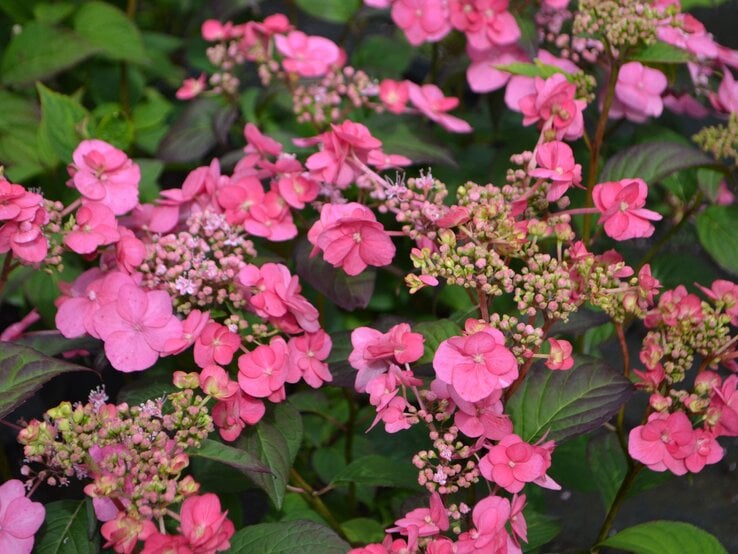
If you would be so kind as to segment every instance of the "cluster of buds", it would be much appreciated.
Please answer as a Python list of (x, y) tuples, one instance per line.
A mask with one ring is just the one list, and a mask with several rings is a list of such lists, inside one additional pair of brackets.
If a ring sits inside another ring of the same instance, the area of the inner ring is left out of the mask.
[(443, 495), (452, 494), (463, 488), (468, 488), (479, 481), (480, 473), (476, 462), (473, 458), (473, 449), (459, 438), (459, 430), (455, 425), (442, 432), (436, 431), (430, 431), (430, 438), (433, 442), (433, 450), (421, 450), (413, 458), (413, 464), (419, 470), (418, 483), (432, 492), (436, 491)]
[(733, 165), (738, 166), (738, 115), (732, 112), (727, 123), (710, 126), (705, 127), (691, 138), (704, 152), (711, 154), (717, 161), (730, 160)]
[(205, 405), (207, 401), (188, 388), (138, 406), (107, 403), (107, 396), (100, 390), (92, 391), (88, 403), (75, 405), (65, 402), (47, 411), (42, 421), (32, 420), (19, 434), (18, 440), (24, 446), (25, 462), (21, 472), (30, 478), (28, 484), (43, 481), (50, 485), (66, 485), (71, 477), (93, 481), (85, 487), (86, 494), (94, 499), (98, 517), (106, 521), (120, 511), (137, 521), (163, 517), (169, 506), (197, 492), (199, 485), (189, 476), (182, 475), (189, 462), (188, 450), (196, 449), (213, 429), (212, 419)]

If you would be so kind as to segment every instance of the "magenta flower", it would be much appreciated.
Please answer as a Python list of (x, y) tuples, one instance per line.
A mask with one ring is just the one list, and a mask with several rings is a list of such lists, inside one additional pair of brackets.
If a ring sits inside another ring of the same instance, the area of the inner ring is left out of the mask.
[(635, 238), (643, 238), (650, 237), (655, 229), (651, 222), (661, 220), (662, 216), (655, 212), (644, 208), (648, 191), (646, 183), (641, 179), (625, 179), (615, 182), (607, 182), (595, 185), (593, 189), (593, 198), (595, 206), (602, 214), (599, 220), (608, 236), (620, 241)]
[(230, 548), (230, 539), (235, 531), (234, 525), (227, 517), (228, 511), (221, 512), (221, 506), (218, 498), (213, 492), (198, 496), (190, 496), (182, 504), (180, 512), (180, 532), (188, 541), (193, 552), (212, 552), (225, 551)]
[(26, 491), (21, 481), (14, 479), (7, 481), (0, 486), (0, 551), (10, 554), (30, 554), (33, 548), (35, 534), (43, 523), (45, 516), (45, 508), (41, 503), (32, 501), (25, 496)]
[(102, 203), (111, 209), (115, 215), (121, 215), (133, 209), (138, 203), (138, 187), (140, 180), (140, 170), (138, 165), (132, 162), (124, 152), (101, 140), (93, 139), (81, 142), (73, 154), (74, 163), (67, 167), (71, 178), (68, 184), (78, 190), (84, 199), (85, 203), (94, 202)]
[(656, 117), (660, 116), (663, 110), (663, 102), (661, 96), (666, 89), (668, 83), (666, 77), (661, 71), (647, 67), (638, 62), (628, 62), (621, 67), (615, 88), (615, 101), (611, 108), (610, 117), (615, 118), (624, 117), (631, 121), (639, 123), (645, 122), (651, 116)]
[(581, 186), (581, 165), (576, 163), (571, 147), (562, 141), (553, 141), (542, 144), (536, 149), (535, 157), (538, 167), (529, 173), (530, 175), (537, 178), (551, 180), (546, 197), (548, 201), (555, 201), (560, 199), (571, 186)]
[(467, 336), (450, 338), (440, 343), (433, 360), (433, 366), (438, 378), (454, 387), (460, 397), (469, 402), (476, 402), (485, 398), (497, 390), (509, 386), (518, 376), (518, 367), (514, 356), (504, 345), (504, 338), (500, 332), (494, 329), (487, 328)]
[(418, 46), (424, 42), (434, 42), (442, 39), (451, 29), (447, 14), (447, 9), (443, 0), (397, 0), (392, 4), (391, 16), (396, 25), (403, 30), (408, 41), (414, 46)]
[(293, 31), (286, 35), (275, 35), (275, 44), (277, 51), (283, 56), (282, 65), (287, 73), (294, 73), (302, 77), (319, 77), (325, 75), (332, 66), (340, 63), (341, 52), (338, 46), (329, 39), (318, 36), (309, 36), (299, 31)]
[(440, 125), (450, 132), (459, 133), (468, 133), (473, 130), (470, 124), (461, 119), (445, 113), (457, 107), (459, 102), (458, 98), (452, 97), (445, 97), (440, 88), (432, 84), (428, 84), (420, 86), (413, 83), (409, 83), (409, 97), (412, 104), (422, 113), (427, 117)]
[(390, 238), (369, 208), (357, 203), (325, 204), (322, 209), (319, 221), (313, 224), (308, 233), (308, 239), (314, 247), (311, 255), (315, 255), (318, 251), (322, 251), (324, 260), (334, 267), (340, 267), (349, 275), (357, 275), (370, 266), (381, 267), (390, 264), (395, 254), (395, 248)]
[(679, 411), (671, 414), (655, 413), (650, 415), (646, 424), (638, 426), (630, 431), (628, 443), (628, 451), (631, 457), (647, 466), (651, 470), (661, 472), (668, 470), (677, 475), (684, 475), (687, 471), (684, 460), (694, 451), (695, 436), (690, 420), (684, 412)]
[(104, 342), (105, 353), (112, 366), (120, 371), (127, 372), (140, 371), (152, 366), (165, 350), (164, 346), (167, 340), (181, 336), (182, 332), (182, 324), (172, 313), (172, 301), (165, 291), (145, 291), (134, 285), (126, 285), (117, 290), (117, 300), (101, 307), (93, 314), (93, 324), (100, 337)]
[(263, 398), (271, 396), (282, 391), (289, 371), (289, 351), (286, 343), (282, 337), (273, 337), (268, 345), (259, 345), (255, 349), (240, 356), (238, 360), (239, 371), (238, 378), (239, 385), (244, 392), (256, 398)]

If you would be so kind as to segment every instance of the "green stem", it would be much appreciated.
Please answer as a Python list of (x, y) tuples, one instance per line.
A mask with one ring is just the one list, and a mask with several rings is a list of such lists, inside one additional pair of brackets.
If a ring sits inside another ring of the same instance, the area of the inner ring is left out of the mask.
[[(620, 66), (617, 60), (611, 58), (611, 69), (602, 108), (591, 146), (585, 205), (588, 208), (593, 206), (592, 190), (597, 181), (600, 152), (604, 137), (609, 114), (615, 94), (615, 86), (617, 82)], [(583, 222), (583, 229), (582, 238), (585, 245), (589, 243), (592, 226), (592, 214), (585, 214)]]
[(599, 554), (599, 544), (607, 538), (617, 515), (625, 499), (630, 488), (633, 484), (637, 476), (644, 466), (638, 462), (630, 465), (625, 477), (607, 514), (594, 545), (591, 549), (591, 554)]
[(317, 513), (321, 515), (328, 524), (339, 536), (348, 541), (348, 540), (338, 521), (315, 491), (310, 484), (306, 482), (300, 474), (294, 468), (290, 468), (290, 477), (303, 492), (303, 497), (310, 503)]

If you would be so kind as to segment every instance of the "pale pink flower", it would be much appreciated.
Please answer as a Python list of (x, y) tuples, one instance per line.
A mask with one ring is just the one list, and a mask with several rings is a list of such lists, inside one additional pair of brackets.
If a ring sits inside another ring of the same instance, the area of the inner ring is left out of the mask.
[(651, 222), (661, 220), (662, 216), (655, 212), (644, 208), (648, 191), (646, 183), (641, 179), (625, 179), (615, 182), (608, 182), (595, 185), (593, 192), (594, 204), (602, 214), (599, 220), (608, 236), (620, 241), (629, 239), (650, 237), (655, 229)]
[(316, 333), (306, 333), (300, 336), (290, 338), (288, 343), (290, 372), (286, 382), (295, 383), (301, 378), (309, 385), (314, 388), (318, 388), (326, 382), (331, 382), (333, 378), (325, 361), (330, 354), (332, 343), (330, 336), (320, 328)]
[(138, 187), (140, 180), (140, 168), (124, 152), (101, 140), (94, 139), (81, 142), (73, 153), (73, 163), (67, 168), (71, 178), (68, 184), (78, 190), (82, 196), (85, 203), (94, 202), (102, 203), (111, 209), (115, 215), (121, 215), (133, 209), (138, 203)]
[(690, 14), (686, 13), (682, 13), (677, 15), (675, 19), (679, 23), (678, 27), (672, 24), (670, 19), (664, 20), (668, 23), (657, 27), (657, 37), (662, 41), (687, 50), (696, 55), (701, 59), (715, 59), (718, 55), (718, 46), (714, 41), (712, 37), (707, 31), (703, 24)]
[(275, 45), (278, 52), (283, 56), (282, 64), (286, 72), (295, 73), (303, 77), (317, 77), (325, 75), (332, 66), (340, 62), (341, 54), (339, 47), (329, 39), (318, 36), (309, 36), (299, 31), (292, 31), (288, 35), (275, 35)]
[(665, 75), (659, 70), (647, 67), (638, 62), (628, 62), (621, 67), (615, 87), (615, 98), (609, 114), (611, 118), (619, 118), (624, 117), (633, 122), (642, 123), (650, 117), (659, 117), (663, 110), (663, 102), (661, 96), (666, 89), (668, 83)]
[(520, 492), (526, 483), (535, 482), (546, 488), (559, 489), (561, 487), (545, 474), (551, 463), (550, 456), (542, 446), (537, 446), (526, 443), (518, 436), (513, 433), (504, 438), (496, 445), (491, 447), (486, 455), (480, 460), (479, 467), (481, 474), (487, 479), (492, 481), (509, 492), (514, 493)]
[(64, 238), (64, 244), (71, 250), (80, 254), (89, 254), (96, 251), (98, 247), (114, 243), (119, 240), (120, 236), (116, 219), (112, 211), (106, 206), (102, 204), (81, 205), (76, 214), (76, 221), (74, 226)]
[(440, 125), (450, 132), (459, 133), (468, 133), (472, 131), (472, 127), (465, 121), (461, 119), (450, 115), (446, 113), (458, 106), (459, 102), (458, 98), (452, 97), (445, 97), (440, 88), (432, 84), (428, 84), (420, 86), (414, 83), (409, 83), (409, 97), (412, 104), (416, 108), (427, 117)]
[(45, 508), (41, 503), (32, 501), (25, 496), (26, 491), (21, 481), (13, 478), (0, 485), (0, 551), (10, 554), (30, 554), (34, 544), (34, 536), (44, 521), (45, 515)]
[(340, 267), (349, 275), (357, 275), (370, 266), (381, 267), (390, 264), (395, 254), (395, 247), (381, 224), (370, 209), (358, 203), (348, 203), (346, 204), (325, 204), (322, 208), (319, 221), (313, 224), (308, 233), (308, 239), (314, 247), (311, 255), (315, 255), (318, 251), (322, 251), (324, 260), (334, 267)]
[(546, 197), (548, 201), (555, 201), (561, 198), (571, 186), (581, 186), (581, 165), (576, 163), (571, 147), (562, 141), (551, 141), (538, 146), (535, 152), (535, 157), (538, 167), (529, 173), (532, 177), (551, 180)]
[(289, 351), (283, 337), (273, 337), (268, 345), (259, 345), (255, 349), (240, 356), (238, 362), (239, 371), (238, 378), (239, 384), (242, 390), (251, 396), (258, 398), (269, 397), (275, 393), (279, 393), (283, 389), (289, 370)]
[(196, 97), (205, 90), (206, 86), (205, 74), (202, 72), (198, 78), (189, 78), (185, 79), (180, 87), (175, 94), (176, 98), (180, 100), (190, 100)]
[(404, 112), (409, 98), (409, 87), (407, 81), (395, 81), (391, 79), (385, 79), (381, 81), (379, 88), (379, 97), (385, 108), (392, 113), (398, 114)]
[(730, 316), (732, 325), (738, 326), (738, 284), (722, 279), (718, 279), (713, 282), (710, 289), (697, 285), (700, 290), (709, 298), (724, 309), (725, 313)]
[(424, 42), (435, 42), (441, 40), (452, 29), (447, 14), (447, 9), (444, 0), (394, 0), (391, 13), (393, 20), (398, 27), (402, 29), (408, 41), (414, 46), (418, 46)]
[(635, 427), (629, 434), (628, 451), (631, 457), (647, 466), (651, 470), (661, 472), (668, 470), (677, 475), (683, 475), (688, 471), (683, 460), (694, 451), (695, 436), (690, 420), (684, 412), (679, 411), (671, 414), (655, 413), (650, 415), (646, 424)]
[(490, 395), (496, 390), (509, 386), (518, 376), (518, 367), (514, 356), (504, 345), (504, 336), (498, 331), (489, 327), (468, 336), (449, 338), (440, 344), (434, 356), (433, 366), (438, 378), (454, 387), (460, 397), (469, 402), (476, 402)]
[(179, 530), (189, 543), (194, 552), (212, 552), (227, 551), (230, 547), (230, 539), (235, 531), (234, 525), (227, 517), (228, 511), (221, 512), (221, 506), (218, 498), (213, 492), (198, 496), (191, 496), (183, 501), (180, 512), (180, 525)]
[[(99, 338), (93, 324), (92, 315), (98, 310), (101, 305), (116, 301), (118, 289), (125, 285), (136, 285), (135, 281), (127, 274), (115, 271), (104, 274), (99, 268), (93, 268), (84, 272), (71, 284), (63, 283), (59, 285), (63, 294), (57, 299), (57, 311), (55, 322), (57, 328), (65, 338), (76, 338), (82, 336), (86, 333), (94, 337)], [(104, 278), (109, 283), (103, 283)]]
[(557, 73), (547, 79), (535, 78), (534, 84), (535, 92), (519, 99), (519, 107), (524, 116), (523, 123), (526, 126), (537, 123), (545, 129), (552, 129), (557, 139), (575, 140), (582, 136), (584, 129), (582, 110), (587, 106), (585, 101), (576, 99), (576, 86), (568, 81), (562, 73)]
[(478, 50), (467, 44), (467, 53), (471, 61), (466, 72), (467, 81), (474, 92), (481, 93), (487, 93), (502, 88), (510, 81), (512, 74), (496, 67), (500, 65), (506, 65), (517, 62), (528, 62), (527, 54), (516, 45), (510, 45), (482, 50)]
[(165, 351), (164, 346), (167, 340), (180, 336), (182, 331), (182, 324), (172, 313), (172, 301), (165, 291), (145, 291), (134, 285), (125, 285), (118, 290), (117, 300), (99, 308), (92, 317), (95, 329), (105, 344), (105, 354), (114, 368), (124, 372), (140, 371), (152, 366)]
[(567, 370), (573, 367), (574, 361), (571, 355), (572, 353), (572, 345), (567, 340), (550, 338), (548, 340), (550, 348), (549, 356), (545, 363), (546, 367), (553, 370)]
[(387, 371), (392, 364), (402, 365), (415, 362), (422, 357), (424, 350), (424, 338), (421, 334), (412, 332), (410, 326), (406, 322), (391, 327), (386, 334), (369, 327), (360, 327), (352, 331), (351, 338), (353, 349), (349, 357), (349, 362), (351, 366), (358, 370), (356, 378), (355, 387), (358, 392), (364, 392), (369, 381), (378, 375)]
[(218, 400), (226, 400), (234, 396), (239, 390), (239, 386), (237, 382), (231, 380), (227, 372), (219, 366), (215, 365), (211, 365), (203, 368), (199, 375), (199, 386), (206, 394)]

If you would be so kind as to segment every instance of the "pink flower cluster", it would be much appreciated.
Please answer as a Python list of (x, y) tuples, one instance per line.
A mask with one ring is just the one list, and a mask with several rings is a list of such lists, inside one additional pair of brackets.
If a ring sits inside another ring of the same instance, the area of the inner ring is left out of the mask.
[(43, 227), (49, 220), (49, 216), (44, 206), (44, 202), (41, 195), (28, 191), (20, 185), (10, 183), (5, 177), (0, 177), (0, 254), (11, 253), (23, 262), (31, 264), (40, 262), (44, 260), (48, 251), (48, 241), (44, 233)]

